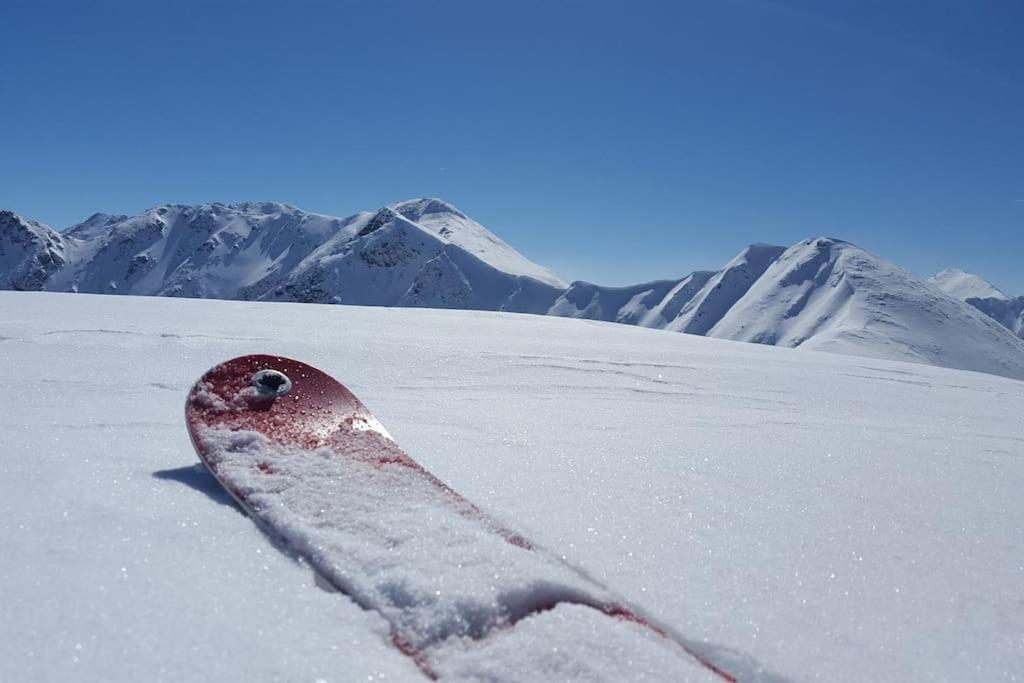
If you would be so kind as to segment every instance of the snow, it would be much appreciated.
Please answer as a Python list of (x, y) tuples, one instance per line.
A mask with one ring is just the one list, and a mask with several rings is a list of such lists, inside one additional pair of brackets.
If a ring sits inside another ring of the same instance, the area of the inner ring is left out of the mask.
[(741, 300), (775, 260), (784, 252), (784, 248), (770, 245), (756, 244), (748, 247), (705, 282), (702, 288), (684, 305), (679, 314), (664, 328), (694, 334), (706, 334)]
[(637, 681), (700, 681), (710, 683), (721, 683), (722, 679), (707, 671), (698, 669), (667, 640), (651, 636), (650, 632), (636, 624), (610, 619), (591, 609), (578, 605), (565, 604), (518, 623), (514, 628), (495, 634), (492, 641), (481, 644), (469, 640), (453, 641), (443, 646), (436, 672), (443, 680), (502, 682), (541, 681), (619, 682), (624, 680)]
[(781, 254), (739, 301), (707, 331), (708, 336), (761, 343), (934, 364), (1024, 379), (1024, 342), (972, 306), (942, 294), (908, 272), (850, 243), (826, 237), (802, 241)]
[(959, 269), (947, 269), (929, 278), (928, 282), (947, 294), (963, 301), (974, 298), (984, 299), (989, 298), (994, 298), (1002, 300), (1010, 300), (1009, 296), (979, 276)]
[[(204, 428), (198, 435), (221, 479), (253, 508), (260, 521), (276, 532), (324, 577), (362, 607), (380, 613), (393, 627), (393, 637), (422, 661), (424, 669), (460, 680), (524, 680), (524, 671), (532, 668), (528, 681), (615, 680), (641, 672), (650, 680), (668, 681), (691, 680), (721, 681), (680, 648), (652, 631), (605, 616), (592, 608), (618, 604), (616, 598), (542, 549), (528, 549), (508, 542), (495, 524), (418, 473), (389, 438), (365, 429), (344, 434), (345, 458), (341, 458), (329, 447), (309, 451), (293, 446), (276, 446), (256, 432)], [(566, 649), (547, 663), (542, 656), (550, 651), (540, 643), (559, 643)], [(614, 659), (615, 652), (632, 654), (635, 663), (626, 671)], [(572, 639), (552, 632), (553, 622), (574, 629)], [(592, 675), (596, 647), (602, 650), (601, 676)], [(579, 612), (584, 605), (592, 615)]]
[(97, 214), (63, 233), (0, 211), (0, 289), (60, 291), (268, 301), (504, 311), (600, 320), (721, 338), (917, 362), (1024, 378), (1024, 299), (1010, 299), (977, 276), (948, 270), (928, 282), (853, 244), (826, 237), (805, 240), (788, 248), (757, 243), (746, 248), (719, 271), (698, 271), (678, 280), (662, 280), (615, 288), (579, 281), (569, 284), (549, 270), (534, 263), (455, 207), (435, 197), (403, 201), (343, 219), (311, 213), (277, 202), (159, 206), (132, 217)]
[(1024, 296), (1007, 299), (1001, 299), (996, 297), (984, 298), (969, 298), (968, 303), (1011, 331), (1019, 337), (1024, 338)]
[(554, 272), (532, 262), (488, 230), (453, 206), (437, 198), (427, 198), (400, 202), (390, 205), (391, 209), (435, 234), (446, 242), (457, 246), (506, 274), (522, 275), (555, 288), (563, 289), (569, 284)]
[(948, 269), (929, 279), (929, 282), (944, 292), (971, 305), (1009, 330), (1020, 338), (1024, 338), (1024, 296), (1011, 297), (978, 276), (955, 269)]
[[(559, 595), (587, 595), (586, 582), (549, 558), (513, 544), (455, 505), (447, 494), (403, 463), (401, 453), (389, 439), (367, 429), (346, 436), (346, 458), (338, 458), (329, 447), (308, 451), (292, 446), (276, 446), (256, 432), (207, 429), (199, 435), (222, 479), (253, 507), (260, 519), (282, 534), (291, 546), (312, 559), (313, 566), (359, 604), (384, 614), (411, 647), (419, 651), (453, 636), (476, 638), (556, 600)], [(606, 596), (593, 595), (592, 602), (599, 604)]]
[(839, 239), (821, 237), (805, 240), (787, 248), (761, 244), (750, 245), (717, 272), (696, 272), (676, 283), (656, 282), (624, 288), (610, 288), (576, 282), (555, 302), (548, 314), (626, 323), (724, 339), (913, 362), (991, 373), (1024, 380), (1024, 299), (958, 299), (884, 259)]
[(644, 323), (648, 318), (652, 317), (652, 309), (678, 287), (678, 283), (671, 281), (658, 281), (622, 288), (604, 287), (580, 281), (576, 281), (559, 298), (547, 313), (551, 315), (609, 321), (647, 326), (657, 326)]
[(0, 211), (0, 289), (25, 290), (31, 291), (41, 289), (50, 276), (64, 266), (65, 241), (47, 225), (25, 219), (9, 211)]
[(273, 287), (318, 246), (350, 224), (353, 219), (340, 219), (301, 211), (283, 203), (265, 202), (239, 204), (163, 205), (132, 217), (97, 214), (62, 234), (67, 245), (67, 265), (49, 279), (45, 286), (47, 290), (192, 297), (251, 298)]
[[(62, 234), (42, 225), (31, 224), (38, 235), (32, 248), (19, 247), (20, 261), (47, 260), (45, 240), (56, 243), (62, 258), (48, 270), (34, 265), (35, 275), (16, 287), (0, 282), (0, 288), (228, 299), (294, 301), (367, 305), (417, 305), (544, 313), (567, 283), (549, 270), (533, 263), (456, 208), (436, 198), (398, 202), (373, 213), (362, 213), (343, 219), (311, 213), (277, 202), (158, 206), (132, 217), (96, 214)], [(5, 234), (25, 232), (0, 224), (0, 253)], [(17, 264), (5, 264), (0, 257), (0, 276), (15, 269)]]
[[(922, 365), (748, 344), (584, 320), (478, 312), (0, 292), (0, 361), (8, 388), (0, 397), (0, 545), (10, 551), (0, 566), (0, 680), (423, 680), (416, 666), (389, 644), (385, 619), (315, 585), (311, 571), (271, 544), (196, 464), (181, 416), (190, 384), (215, 363), (247, 352), (279, 353), (308, 361), (342, 380), (372, 409), (406, 452), (460, 493), (694, 643), (752, 673), (745, 680), (801, 681), (1016, 680), (1024, 657), (1024, 437), (1024, 382)], [(508, 648), (578, 647), (588, 624), (568, 613), (553, 613), (530, 632), (511, 632)], [(635, 679), (658, 654), (609, 650), (611, 678)], [(492, 679), (468, 654), (449, 680)]]

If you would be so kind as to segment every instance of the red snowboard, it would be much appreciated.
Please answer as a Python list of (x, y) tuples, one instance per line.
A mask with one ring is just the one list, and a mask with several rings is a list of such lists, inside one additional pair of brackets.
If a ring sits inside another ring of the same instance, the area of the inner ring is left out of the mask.
[[(431, 679), (457, 673), (490, 642), (509, 632), (541, 628), (529, 622), (548, 612), (574, 609), (608, 626), (600, 647), (611, 651), (619, 641), (632, 657), (642, 647), (661, 647), (650, 659), (660, 671), (666, 646), (688, 656), (675, 680), (686, 678), (690, 667), (730, 682), (737, 679), (694, 650), (694, 645), (669, 633), (629, 607), (603, 587), (482, 512), (402, 452), (376, 418), (346, 387), (314, 367), (279, 356), (253, 355), (232, 359), (209, 370), (192, 388), (185, 408), (189, 434), (202, 461), (242, 508), (266, 531), (307, 562), (324, 582), (348, 596), (364, 608), (379, 612), (391, 625), (392, 642)], [(506, 585), (493, 586), (498, 574), (507, 575)], [(447, 578), (446, 594), (433, 589)], [(594, 657), (567, 652), (565, 657)]]

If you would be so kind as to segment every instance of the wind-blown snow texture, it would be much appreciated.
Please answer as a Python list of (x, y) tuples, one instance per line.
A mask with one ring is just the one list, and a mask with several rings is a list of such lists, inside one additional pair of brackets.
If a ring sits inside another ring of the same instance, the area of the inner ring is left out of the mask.
[[(0, 292), (0, 349), (6, 389), (0, 396), (0, 544), (9, 551), (0, 566), (0, 680), (422, 680), (415, 666), (391, 647), (384, 619), (316, 586), (310, 571), (273, 547), (197, 463), (182, 420), (182, 403), (193, 381), (218, 361), (256, 351), (299, 357), (340, 378), (363, 399), (411, 456), (468, 498), (688, 637), (764, 667), (763, 681), (1013, 681), (1024, 658), (1024, 458), (1024, 382), (921, 365), (768, 347), (585, 321), (488, 313)], [(533, 631), (511, 635), (555, 648), (587, 624), (553, 613)], [(612, 675), (632, 679), (628, 653), (619, 653)], [(465, 667), (452, 680), (473, 680)]]
[(838, 239), (808, 239), (789, 248), (760, 244), (749, 246), (718, 272), (698, 271), (680, 279), (612, 289), (580, 281), (569, 285), (550, 271), (531, 262), (453, 206), (438, 199), (416, 199), (342, 219), (308, 213), (288, 205), (270, 202), (229, 205), (161, 206), (132, 217), (98, 214), (62, 234), (7, 212), (0, 213), (0, 288), (278, 301), (508, 311), (594, 319), (765, 344), (816, 349), (981, 371), (1024, 380), (1024, 300), (1010, 300), (978, 277), (948, 270), (928, 283), (877, 256)]

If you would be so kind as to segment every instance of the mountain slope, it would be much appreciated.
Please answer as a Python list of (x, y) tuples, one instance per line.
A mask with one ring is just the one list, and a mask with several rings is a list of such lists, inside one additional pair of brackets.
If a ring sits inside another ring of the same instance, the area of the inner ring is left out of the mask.
[(704, 335), (718, 323), (722, 318), (746, 293), (785, 248), (762, 244), (755, 244), (746, 248), (723, 268), (708, 279), (703, 286), (683, 307), (680, 312), (665, 328), (670, 330)]
[(454, 308), (545, 313), (562, 291), (559, 286), (538, 280), (529, 274), (537, 274), (557, 283), (561, 281), (543, 269), (527, 262), (512, 249), (483, 229), (476, 230), (472, 222), (448, 211), (430, 211), (427, 226), (409, 219), (404, 213), (420, 218), (420, 213), (410, 210), (403, 203), (355, 217), (346, 230), (334, 235), (306, 258), (272, 289), (266, 289), (262, 281), (243, 291), (244, 298), (315, 303)]
[(399, 202), (374, 213), (365, 212), (343, 219), (306, 212), (289, 205), (272, 202), (235, 204), (164, 205), (135, 216), (96, 215), (60, 234), (7, 213), (0, 226), (0, 270), (3, 288), (190, 297), (465, 308), (545, 313), (567, 285), (559, 276), (533, 263), (456, 208), (436, 198)]
[(1018, 336), (1024, 339), (1024, 296), (1011, 297), (978, 276), (955, 269), (949, 269), (938, 274), (927, 281), (948, 294), (973, 306)]
[(637, 325), (647, 327), (661, 327), (652, 321), (652, 317), (657, 314), (656, 308), (684, 281), (664, 280), (624, 287), (605, 287), (581, 281), (573, 282), (549, 310), (549, 314), (564, 317), (580, 318)]
[[(824, 350), (849, 354), (933, 364), (1024, 379), (1024, 343), (991, 318), (1019, 333), (1024, 301), (995, 299), (960, 301), (906, 271), (852, 244), (827, 237), (806, 240), (788, 248), (759, 244), (744, 249), (720, 271), (696, 273), (677, 283), (659, 282), (620, 288), (604, 288), (586, 283), (574, 283), (549, 311), (553, 315), (597, 319), (761, 344)], [(947, 277), (942, 281), (962, 291), (987, 292), (977, 277)]]
[(23, 290), (32, 291), (42, 289), (50, 277), (65, 266), (65, 239), (50, 227), (40, 223), (27, 220), (9, 211), (0, 211), (0, 289)]
[(48, 290), (212, 298), (238, 298), (241, 289), (257, 281), (265, 282), (288, 272), (326, 238), (344, 228), (347, 221), (303, 212), (290, 206), (276, 203), (258, 203), (226, 205), (216, 203), (197, 206), (169, 205), (154, 208), (133, 217), (97, 215), (67, 231), (68, 265), (47, 283)]
[(388, 207), (392, 210), (441, 238), (445, 241), (458, 247), (501, 272), (517, 276), (524, 276), (553, 287), (564, 289), (568, 283), (552, 271), (530, 261), (509, 245), (478, 223), (447, 202), (434, 198), (401, 201)]
[(927, 281), (947, 294), (957, 299), (965, 301), (972, 298), (994, 298), (1007, 301), (1011, 298), (993, 285), (979, 276), (959, 269), (947, 269), (931, 277)]
[(996, 297), (986, 298), (970, 298), (966, 302), (1008, 329), (1019, 337), (1024, 338), (1024, 296), (1004, 299)]
[(966, 303), (947, 297), (910, 273), (852, 244), (829, 238), (807, 239), (785, 251), (724, 317), (708, 332), (708, 336), (783, 346), (824, 350), (929, 363), (1020, 378), (1024, 378), (1024, 342)]
[(756, 243), (746, 248), (719, 271), (697, 271), (678, 281), (660, 281), (619, 288), (602, 287), (584, 282), (575, 282), (548, 312), (553, 315), (596, 319), (701, 335), (706, 334), (752, 286), (785, 248)]
[(591, 319), (764, 344), (810, 348), (934, 364), (1024, 378), (1024, 301), (1011, 299), (980, 278), (960, 271), (946, 271), (927, 283), (852, 244), (826, 238), (807, 240), (789, 248), (758, 243), (746, 248), (719, 271), (697, 271), (679, 280), (662, 280), (624, 287), (605, 287), (581, 281), (570, 284), (525, 257), (455, 207), (438, 199), (428, 198), (400, 202), (342, 219), (307, 212), (276, 202), (159, 206), (135, 216), (96, 214), (62, 234), (7, 212), (0, 213), (0, 284), (1, 288), (294, 302), (506, 311)]

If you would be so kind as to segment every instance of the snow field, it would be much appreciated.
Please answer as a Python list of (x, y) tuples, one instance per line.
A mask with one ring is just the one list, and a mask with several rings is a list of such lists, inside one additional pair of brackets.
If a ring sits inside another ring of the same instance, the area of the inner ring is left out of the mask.
[[(1024, 659), (1024, 383), (1004, 378), (928, 366), (768, 347), (580, 320), (487, 313), (5, 292), (0, 294), (0, 364), (9, 388), (0, 395), (0, 545), (8, 550), (0, 564), (0, 680), (423, 680), (415, 666), (390, 645), (388, 622), (339, 595), (317, 589), (311, 570), (274, 547), (196, 464), (181, 415), (187, 389), (206, 369), (230, 357), (261, 351), (303, 359), (339, 378), (370, 407), (406, 452), (457, 491), (711, 653), (756, 667), (745, 680), (799, 681), (1014, 680)], [(551, 623), (580, 623), (555, 611), (536, 621), (538, 635)], [(487, 677), (468, 664), (457, 675)]]

